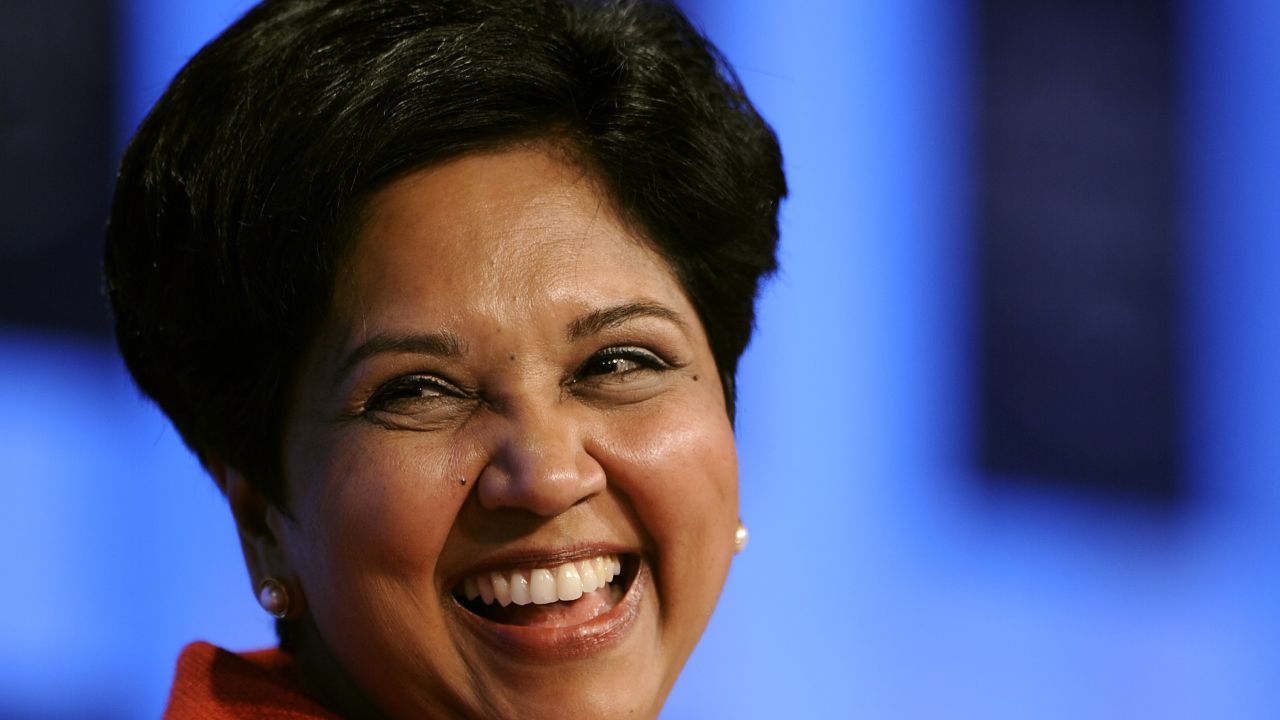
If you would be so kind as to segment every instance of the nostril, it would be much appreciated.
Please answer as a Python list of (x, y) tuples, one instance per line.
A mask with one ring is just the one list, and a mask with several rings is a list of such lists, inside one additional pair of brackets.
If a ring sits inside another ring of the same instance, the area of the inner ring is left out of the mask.
[(478, 501), (487, 509), (518, 508), (543, 516), (554, 516), (604, 488), (604, 471), (596, 459), (589, 454), (584, 443), (584, 427), (575, 407), (559, 404), (540, 404), (510, 401), (498, 417), (488, 462), (476, 479)]

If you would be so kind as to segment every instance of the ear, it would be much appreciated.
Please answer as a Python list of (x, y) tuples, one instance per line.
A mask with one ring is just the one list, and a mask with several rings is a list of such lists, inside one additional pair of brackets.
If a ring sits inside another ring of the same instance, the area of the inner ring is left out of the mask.
[(210, 458), (205, 465), (227, 498), (237, 529), (255, 597), (265, 579), (274, 578), (285, 586), (289, 599), (289, 618), (296, 618), (304, 608), (304, 601), (297, 575), (288, 555), (284, 534), (292, 521), (283, 510), (269, 500), (258, 486), (248, 480), (240, 471), (217, 458)]

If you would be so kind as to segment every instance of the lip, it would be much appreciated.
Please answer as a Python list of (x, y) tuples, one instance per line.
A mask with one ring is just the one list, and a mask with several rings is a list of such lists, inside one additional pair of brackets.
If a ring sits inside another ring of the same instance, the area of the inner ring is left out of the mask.
[(463, 626), (491, 647), (510, 657), (530, 661), (562, 660), (584, 657), (604, 649), (625, 637), (639, 616), (640, 604), (649, 582), (648, 566), (639, 553), (611, 547), (592, 546), (558, 553), (522, 553), (504, 556), (469, 571), (468, 575), (492, 569), (529, 566), (534, 567), (565, 563), (604, 554), (617, 554), (623, 559), (623, 574), (632, 576), (626, 592), (616, 605), (606, 613), (576, 625), (561, 627), (534, 627), (500, 624), (484, 618), (464, 608), (451, 591), (460, 579), (449, 586), (450, 608)]

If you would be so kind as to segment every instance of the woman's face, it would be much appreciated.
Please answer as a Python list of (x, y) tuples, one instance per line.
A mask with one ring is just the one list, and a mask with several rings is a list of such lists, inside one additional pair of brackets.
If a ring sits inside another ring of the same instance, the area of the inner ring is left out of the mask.
[(665, 262), (619, 221), (588, 175), (547, 151), (518, 149), (466, 157), (404, 177), (379, 193), (337, 286), (332, 310), (300, 373), (284, 441), (289, 515), (270, 519), (284, 562), (331, 657), (375, 705), (395, 717), (654, 717), (706, 624), (729, 569), (737, 512), (737, 477), (734, 441), (715, 364), (700, 320)]

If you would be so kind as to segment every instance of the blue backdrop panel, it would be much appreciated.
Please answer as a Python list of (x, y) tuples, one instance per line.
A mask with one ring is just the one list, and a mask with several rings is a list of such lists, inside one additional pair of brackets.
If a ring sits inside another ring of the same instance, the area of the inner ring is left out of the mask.
[(29, 327), (56, 327), (105, 335), (109, 322), (100, 290), (100, 239), (107, 212), (115, 163), (111, 118), (115, 90), (112, 63), (116, 49), (111, 20), (111, 3), (94, 0), (66, 0), (57, 3), (11, 0), (0, 4), (0, 324), (19, 324)]
[(976, 416), (983, 469), (1016, 482), (1047, 481), (1160, 503), (1179, 499), (1184, 486), (1178, 447), (1180, 412), (1178, 338), (1181, 230), (1177, 215), (1182, 174), (1175, 0), (1122, 3), (1069, 0), (983, 0), (976, 5), (979, 43), (977, 251), (980, 404)]

